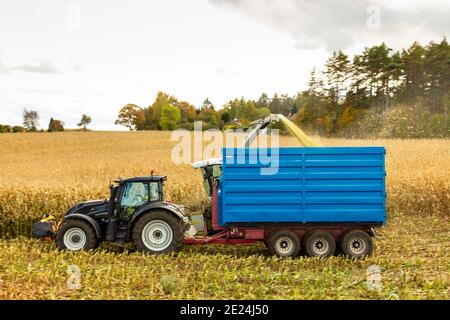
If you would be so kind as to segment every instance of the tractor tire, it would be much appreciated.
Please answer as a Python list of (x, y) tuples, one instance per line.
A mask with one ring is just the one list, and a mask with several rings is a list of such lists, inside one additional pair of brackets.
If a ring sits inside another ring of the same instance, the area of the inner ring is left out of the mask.
[(132, 240), (137, 250), (148, 253), (155, 254), (163, 254), (176, 251), (180, 248), (183, 243), (184, 234), (183, 227), (179, 219), (178, 219), (168, 212), (159, 210), (155, 210), (145, 214), (135, 222), (132, 228)]
[(314, 257), (325, 258), (333, 255), (336, 249), (336, 243), (334, 237), (328, 232), (320, 230), (317, 230), (308, 235), (304, 240), (304, 245), (306, 252), (310, 257)]
[(267, 243), (267, 245), (271, 253), (271, 254), (275, 255), (279, 257), (295, 257), (299, 255), (301, 248), (300, 240), (297, 235), (293, 232), (289, 230), (281, 230), (279, 231), (275, 231), (270, 237)]
[(365, 232), (356, 228), (355, 230), (351, 230), (344, 234), (345, 235), (341, 238), (340, 245), (341, 251), (348, 257), (358, 259), (368, 256), (372, 253), (373, 249), (373, 243), (371, 237)]
[(56, 244), (59, 250), (68, 250), (72, 251), (87, 250), (94, 249), (98, 247), (99, 242), (94, 229), (92, 227), (88, 222), (78, 219), (71, 219), (63, 222), (59, 228), (56, 234)]

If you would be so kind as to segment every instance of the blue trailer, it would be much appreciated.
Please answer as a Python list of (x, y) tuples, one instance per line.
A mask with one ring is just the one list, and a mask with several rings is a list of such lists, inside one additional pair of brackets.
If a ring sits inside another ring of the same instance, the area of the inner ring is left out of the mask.
[(357, 258), (368, 255), (373, 251), (371, 238), (374, 234), (374, 228), (386, 224), (385, 147), (296, 147), (294, 148), (259, 149), (247, 148), (223, 148), (221, 161), (206, 161), (196, 167), (202, 169), (205, 183), (212, 199), (211, 227), (215, 235), (201, 239), (186, 239), (185, 243), (246, 243), (256, 241), (263, 241), (273, 254), (280, 256), (297, 256), (302, 247), (309, 256), (325, 257), (334, 254), (338, 244), (345, 255)]

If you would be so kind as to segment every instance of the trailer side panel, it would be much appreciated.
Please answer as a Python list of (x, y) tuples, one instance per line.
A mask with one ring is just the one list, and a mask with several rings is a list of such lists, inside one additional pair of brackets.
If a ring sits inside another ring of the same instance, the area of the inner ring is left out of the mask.
[(340, 222), (384, 224), (386, 219), (385, 186), (385, 149), (381, 147), (300, 147), (296, 148), (259, 149), (249, 148), (223, 148), (223, 172), (219, 189), (219, 222), (221, 226), (252, 223), (327, 223)]

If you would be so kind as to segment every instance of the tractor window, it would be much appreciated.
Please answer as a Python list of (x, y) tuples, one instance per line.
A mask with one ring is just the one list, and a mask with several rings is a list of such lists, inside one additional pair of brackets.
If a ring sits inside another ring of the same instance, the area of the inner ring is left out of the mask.
[(212, 195), (209, 178), (208, 174), (209, 168), (201, 168), (202, 173), (203, 177), (203, 181), (204, 185), (207, 195), (211, 197)]
[(148, 184), (140, 183), (128, 183), (125, 187), (122, 195), (121, 204), (122, 207), (137, 207), (149, 201), (149, 197)]
[(154, 201), (163, 200), (161, 199), (160, 198), (160, 188), (158, 183), (157, 182), (153, 182), (149, 184), (149, 197), (150, 201)]
[(129, 218), (134, 212), (137, 208), (148, 202), (160, 200), (161, 196), (160, 188), (158, 182), (143, 183), (141, 182), (135, 182), (131, 183), (127, 183), (124, 188), (120, 205), (122, 213), (123, 218)]
[(205, 190), (209, 197), (213, 196), (212, 195), (212, 188), (213, 184), (216, 180), (222, 176), (222, 166), (220, 165), (210, 165), (212, 166), (208, 166), (201, 168)]

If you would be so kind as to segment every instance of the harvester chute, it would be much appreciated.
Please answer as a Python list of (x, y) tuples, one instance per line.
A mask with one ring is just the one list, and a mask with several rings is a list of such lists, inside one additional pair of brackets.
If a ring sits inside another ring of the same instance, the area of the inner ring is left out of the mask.
[(300, 145), (305, 146), (316, 146), (320, 145), (311, 138), (300, 128), (285, 116), (281, 114), (272, 114), (264, 119), (257, 120), (253, 122), (251, 128), (246, 135), (244, 146), (249, 147), (254, 140), (255, 140), (259, 133), (266, 129), (271, 123), (280, 121), (287, 130), (299, 141)]

